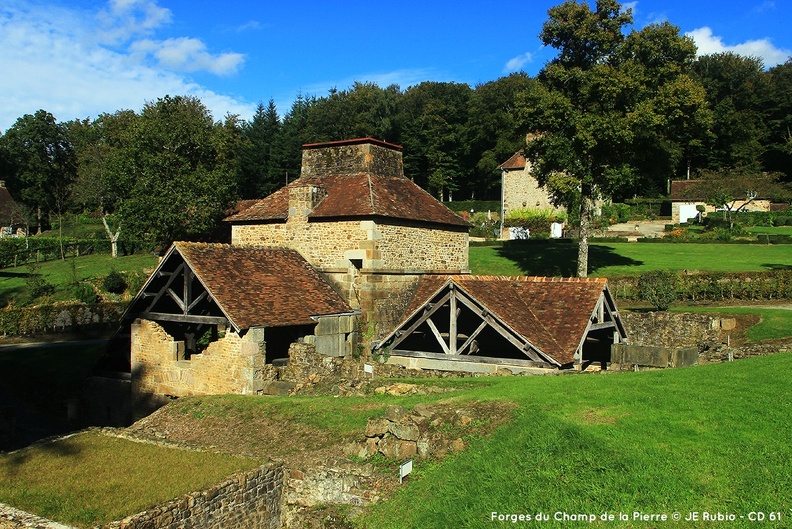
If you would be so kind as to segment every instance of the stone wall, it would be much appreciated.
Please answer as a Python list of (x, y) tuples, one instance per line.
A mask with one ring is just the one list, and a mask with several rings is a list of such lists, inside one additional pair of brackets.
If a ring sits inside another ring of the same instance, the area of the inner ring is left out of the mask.
[(727, 330), (730, 320), (724, 320), (710, 315), (693, 313), (657, 312), (620, 312), (621, 319), (625, 326), (630, 345), (659, 346), (674, 348), (689, 346), (696, 346), (702, 349), (705, 345), (720, 343), (722, 330)]
[(284, 476), (284, 469), (282, 463), (272, 463), (249, 472), (236, 474), (222, 482), (205, 490), (188, 494), (167, 503), (103, 526), (103, 529), (188, 529), (192, 528), (209, 529), (276, 529), (280, 527), (280, 506)]
[(507, 216), (511, 210), (527, 208), (532, 209), (550, 209), (556, 211), (562, 211), (554, 206), (546, 190), (538, 185), (538, 181), (530, 174), (531, 166), (530, 162), (526, 162), (526, 166), (524, 170), (505, 170), (503, 176), (503, 187), (504, 215)]
[(203, 353), (192, 355), (189, 360), (184, 360), (184, 342), (177, 341), (156, 322), (138, 319), (131, 327), (131, 345), (132, 387), (133, 401), (151, 395), (185, 396), (189, 395), (235, 393), (240, 394), (252, 394), (262, 390), (264, 380), (274, 377), (274, 367), (265, 364), (265, 349), (262, 329), (249, 330), (244, 336), (231, 332), (209, 345)]
[(353, 174), (361, 172), (367, 172), (383, 176), (403, 176), (403, 167), (402, 154), (399, 147), (394, 145), (377, 145), (369, 140), (364, 142), (341, 145), (323, 144), (312, 146), (304, 146), (302, 154), (301, 177), (318, 177), (339, 174)]
[(464, 231), (454, 231), (403, 225), (384, 224), (369, 220), (355, 221), (309, 222), (291, 217), (288, 222), (267, 224), (232, 226), (232, 245), (242, 246), (284, 247), (296, 250), (312, 265), (323, 270), (336, 270), (349, 268), (352, 260), (359, 260), (364, 270), (396, 271), (445, 271), (458, 273), (468, 269), (468, 233)]

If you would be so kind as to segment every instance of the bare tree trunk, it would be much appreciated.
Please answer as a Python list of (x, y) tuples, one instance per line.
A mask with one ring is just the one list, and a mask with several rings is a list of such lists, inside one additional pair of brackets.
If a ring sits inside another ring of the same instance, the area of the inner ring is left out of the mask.
[(580, 211), (580, 227), (578, 253), (577, 273), (577, 277), (582, 278), (587, 278), (588, 260), (588, 241), (590, 228), (591, 202), (589, 197), (584, 194), (581, 198)]
[(118, 258), (118, 240), (120, 236), (121, 228), (120, 224), (115, 233), (112, 233), (106, 220), (106, 216), (103, 211), (101, 218), (107, 235), (110, 241), (111, 245), (111, 254), (112, 258)]

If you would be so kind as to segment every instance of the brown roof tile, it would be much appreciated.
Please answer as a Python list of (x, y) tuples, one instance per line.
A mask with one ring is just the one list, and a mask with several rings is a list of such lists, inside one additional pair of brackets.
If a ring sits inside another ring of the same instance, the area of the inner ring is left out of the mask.
[(227, 222), (284, 221), (288, 215), (288, 190), (293, 187), (299, 187), (309, 185), (321, 185), (328, 194), (314, 209), (308, 219), (323, 219), (345, 217), (381, 217), (462, 227), (470, 227), (469, 223), (453, 212), (413, 182), (404, 177), (382, 176), (366, 173), (357, 173), (349, 175), (332, 175), (319, 178), (315, 177), (302, 177), (237, 214), (226, 218)]
[(520, 150), (509, 158), (508, 160), (499, 166), (499, 168), (504, 169), (522, 169), (526, 167), (527, 161), (523, 150)]
[(239, 329), (261, 326), (272, 327), (311, 324), (316, 322), (310, 316), (351, 312), (351, 308), (317, 271), (310, 266), (296, 251), (276, 248), (246, 248), (227, 245), (177, 242), (174, 246), (233, 324)]
[(574, 362), (574, 354), (581, 342), (590, 318), (602, 292), (608, 286), (605, 278), (558, 278), (529, 276), (519, 277), (459, 275), (451, 276), (436, 275), (423, 278), (406, 312), (406, 318), (417, 310), (450, 279), (484, 306), (494, 315), (533, 345), (561, 364)]

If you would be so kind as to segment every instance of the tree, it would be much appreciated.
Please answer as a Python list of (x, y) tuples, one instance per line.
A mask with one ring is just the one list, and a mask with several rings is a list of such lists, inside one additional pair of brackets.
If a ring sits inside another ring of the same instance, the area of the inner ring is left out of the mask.
[(109, 164), (125, 146), (125, 138), (130, 137), (133, 133), (138, 116), (132, 110), (123, 110), (112, 114), (102, 114), (93, 123), (89, 120), (73, 122), (69, 124), (70, 137), (75, 147), (78, 169), (72, 197), (73, 202), (86, 209), (98, 211), (106, 234), (111, 244), (111, 254), (114, 259), (118, 256), (118, 244), (122, 233), (123, 221), (120, 211), (121, 206), (130, 193), (133, 186), (132, 175), (122, 171), (113, 171)]
[(129, 193), (120, 205), (119, 210), (125, 224), (133, 235), (164, 247), (176, 240), (204, 240), (211, 232), (225, 211), (236, 199), (234, 176), (236, 135), (241, 133), (237, 119), (231, 115), (224, 123), (215, 124), (209, 111), (196, 97), (166, 96), (146, 105), (132, 127), (125, 131), (120, 148), (114, 150), (108, 168), (110, 176), (130, 183)]
[(500, 198), (500, 172), (497, 167), (525, 145), (526, 124), (519, 119), (516, 102), (519, 94), (529, 89), (530, 85), (536, 81), (522, 72), (518, 72), (475, 87), (469, 101), (465, 143), (469, 150), (468, 161), (473, 164), (471, 178), (465, 182), (461, 182), (461, 190), (472, 198)]
[(717, 208), (723, 208), (724, 218), (729, 224), (730, 230), (734, 229), (735, 219), (734, 214), (746, 210), (756, 199), (769, 199), (773, 201), (789, 201), (792, 196), (789, 186), (780, 182), (778, 174), (757, 173), (741, 169), (731, 169), (722, 171), (702, 170), (699, 178), (692, 182), (685, 190), (684, 194), (691, 199), (703, 200), (707, 203)]
[(650, 26), (625, 38), (623, 29), (632, 22), (631, 10), (623, 11), (617, 0), (598, 0), (594, 11), (585, 3), (570, 1), (550, 9), (540, 37), (544, 44), (555, 47), (560, 53), (540, 71), (538, 82), (522, 98), (524, 120), (535, 133), (526, 149), (540, 184), (548, 188), (557, 203), (579, 209), (580, 227), (577, 276), (586, 277), (588, 264), (588, 241), (593, 204), (598, 198), (631, 189), (648, 163), (642, 156), (641, 146), (653, 141), (665, 150), (668, 165), (673, 165), (685, 149), (695, 147), (696, 133), (680, 125), (668, 127), (673, 121), (663, 114), (670, 108), (682, 107), (686, 96), (695, 91), (684, 77), (694, 51), (689, 40), (679, 35), (679, 29), (669, 25)]
[(242, 127), (244, 142), (240, 149), (239, 158), (239, 187), (242, 198), (257, 198), (266, 196), (273, 192), (283, 185), (284, 181), (282, 177), (284, 171), (278, 166), (278, 136), (281, 129), (281, 125), (274, 102), (270, 100), (267, 107), (260, 103), (251, 121), (246, 123)]
[(714, 140), (710, 150), (704, 154), (705, 167), (714, 170), (740, 167), (755, 171), (761, 171), (764, 146), (765, 127), (760, 105), (760, 94), (767, 92), (767, 79), (764, 73), (761, 59), (754, 57), (746, 57), (730, 52), (702, 56), (694, 64), (695, 74), (706, 89), (708, 100), (714, 116), (713, 126)]
[(402, 98), (403, 120), (402, 143), (405, 148), (404, 157), (405, 173), (418, 184), (434, 193), (442, 200), (447, 191), (449, 196), (460, 187), (461, 182), (469, 179), (471, 165), (467, 160), (469, 153), (465, 143), (469, 100), (472, 90), (467, 84), (448, 82), (424, 82), (409, 89)]
[(792, 178), (792, 58), (783, 64), (770, 69), (767, 75), (769, 85), (762, 102), (764, 115), (766, 119), (765, 151), (763, 160), (765, 170), (783, 172), (789, 182)]
[(1, 139), (9, 167), (8, 186), (13, 195), (18, 197), (27, 206), (35, 211), (39, 231), (43, 225), (43, 214), (62, 211), (76, 170), (75, 157), (64, 126), (57, 123), (53, 115), (43, 110), (39, 110), (33, 115), (27, 114), (17, 120)]

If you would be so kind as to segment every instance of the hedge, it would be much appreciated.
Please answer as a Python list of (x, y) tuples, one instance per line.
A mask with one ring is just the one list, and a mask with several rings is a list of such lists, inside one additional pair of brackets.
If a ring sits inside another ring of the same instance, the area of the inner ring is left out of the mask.
[[(40, 262), (50, 260), (59, 259), (61, 250), (61, 239), (54, 237), (46, 237), (35, 236), (26, 238), (20, 237), (8, 237), (0, 238), (0, 268), (19, 266), (32, 262)], [(62, 241), (64, 254), (68, 256), (76, 256), (97, 253), (110, 253), (111, 247), (110, 241), (105, 239), (79, 239), (64, 237)], [(139, 243), (132, 241), (124, 241), (119, 243), (124, 250), (134, 252), (144, 247)]]
[[(690, 274), (683, 272), (677, 272), (677, 300), (690, 302), (740, 300), (775, 300), (792, 298), (792, 270), (775, 270), (771, 271), (732, 273), (700, 273)], [(638, 294), (638, 286), (639, 276), (628, 276), (609, 279), (610, 290), (617, 298), (636, 301), (643, 301)]]
[(126, 308), (127, 303), (100, 303), (96, 304), (65, 303), (60, 304), (25, 307), (10, 305), (0, 311), (0, 333), (4, 336), (20, 336), (53, 332), (64, 332), (83, 329), (101, 327), (112, 328), (119, 325), (121, 316)]

